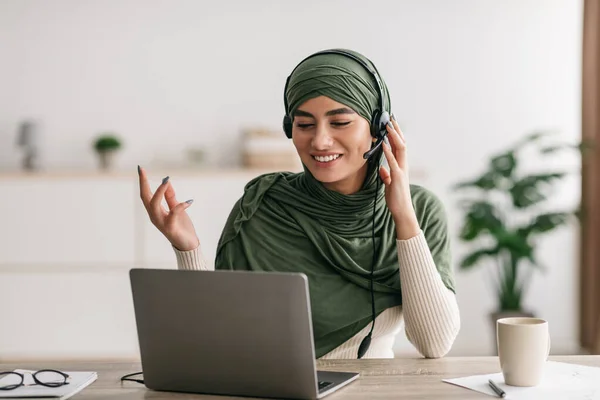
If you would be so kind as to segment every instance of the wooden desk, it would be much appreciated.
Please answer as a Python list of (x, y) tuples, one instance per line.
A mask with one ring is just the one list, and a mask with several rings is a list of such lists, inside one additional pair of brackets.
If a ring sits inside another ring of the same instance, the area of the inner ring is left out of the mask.
[[(325, 398), (329, 400), (348, 399), (455, 399), (491, 399), (489, 396), (442, 382), (441, 379), (496, 372), (500, 371), (497, 357), (448, 357), (435, 360), (411, 359), (332, 361), (318, 361), (318, 368), (322, 370), (356, 371), (361, 373), (359, 380)], [(235, 397), (214, 396), (152, 391), (137, 383), (129, 382), (120, 383), (119, 378), (125, 374), (140, 371), (140, 363), (113, 363), (95, 362), (81, 363), (48, 363), (0, 364), (0, 371), (12, 370), (18, 368), (30, 369), (51, 368), (66, 370), (89, 370), (98, 372), (98, 380), (72, 398), (77, 399), (175, 399), (192, 398), (217, 400), (239, 398)], [(600, 367), (600, 356), (552, 356), (550, 360)]]

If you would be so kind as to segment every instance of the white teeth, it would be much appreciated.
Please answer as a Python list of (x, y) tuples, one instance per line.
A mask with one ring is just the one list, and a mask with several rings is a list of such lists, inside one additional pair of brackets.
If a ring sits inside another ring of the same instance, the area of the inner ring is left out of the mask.
[(334, 160), (340, 157), (340, 154), (334, 154), (336, 155), (322, 156), (313, 156), (314, 159), (320, 162), (329, 162)]

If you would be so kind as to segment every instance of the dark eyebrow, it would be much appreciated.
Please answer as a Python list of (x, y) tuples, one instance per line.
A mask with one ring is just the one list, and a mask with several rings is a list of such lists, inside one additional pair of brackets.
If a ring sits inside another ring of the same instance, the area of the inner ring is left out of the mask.
[(301, 110), (297, 110), (294, 112), (294, 116), (306, 117), (313, 118), (314, 120), (314, 116), (310, 113)]
[(324, 115), (329, 116), (344, 114), (355, 114), (354, 110), (353, 110), (349, 108), (338, 108), (340, 109), (336, 109), (329, 111)]
[[(349, 108), (341, 108), (328, 111), (325, 115), (326, 116), (331, 116), (343, 114), (355, 114), (355, 111)], [(308, 117), (314, 119), (314, 117), (311, 113), (304, 111), (300, 110), (296, 110), (294, 114), (294, 116)]]

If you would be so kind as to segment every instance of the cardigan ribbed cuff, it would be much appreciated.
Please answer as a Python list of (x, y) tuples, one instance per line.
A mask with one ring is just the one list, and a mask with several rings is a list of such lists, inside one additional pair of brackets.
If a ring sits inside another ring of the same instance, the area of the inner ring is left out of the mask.
[(200, 270), (204, 271), (207, 270), (206, 264), (203, 256), (199, 246), (193, 250), (185, 251), (181, 251), (176, 248), (172, 246), (174, 251), (176, 255), (178, 269), (185, 270)]

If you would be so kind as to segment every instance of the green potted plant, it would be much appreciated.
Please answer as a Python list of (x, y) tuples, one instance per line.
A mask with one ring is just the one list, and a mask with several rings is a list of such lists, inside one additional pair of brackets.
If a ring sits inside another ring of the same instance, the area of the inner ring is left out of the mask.
[(114, 134), (110, 133), (105, 133), (98, 136), (94, 141), (93, 147), (99, 157), (100, 165), (101, 169), (106, 170), (111, 168), (114, 162), (114, 158), (116, 153), (122, 146), (121, 140)]
[(550, 136), (545, 133), (537, 133), (528, 136), (512, 148), (491, 157), (486, 170), (479, 176), (474, 179), (459, 183), (453, 186), (453, 191), (463, 194), (467, 191), (470, 195), (463, 198), (460, 203), (464, 213), (459, 239), (472, 245), (471, 252), (461, 259), (460, 270), (470, 270), (476, 267), (485, 266), (492, 269), (491, 275), (497, 301), (497, 309), (492, 312), (491, 316), (494, 327), (496, 319), (508, 316), (532, 316), (531, 310), (524, 309), (522, 301), (535, 269), (543, 269), (535, 253), (537, 243), (540, 238), (559, 227), (566, 224), (578, 214), (578, 210), (559, 210), (547, 211), (543, 204), (548, 198), (548, 190), (570, 172), (549, 170), (547, 172), (522, 175), (518, 173), (519, 159), (522, 150), (529, 145), (535, 145), (539, 155), (549, 155), (561, 150), (582, 150), (581, 145), (556, 144), (552, 145), (544, 144), (543, 138)]

